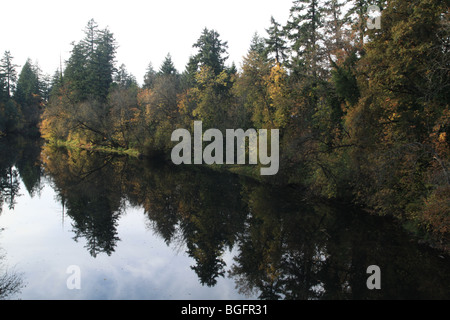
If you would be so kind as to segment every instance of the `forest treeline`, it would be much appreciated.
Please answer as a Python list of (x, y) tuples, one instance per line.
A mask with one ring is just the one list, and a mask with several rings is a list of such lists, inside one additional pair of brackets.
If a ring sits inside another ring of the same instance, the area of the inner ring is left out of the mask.
[[(38, 125), (41, 135), (49, 142), (132, 150), (146, 154), (169, 154), (174, 145), (170, 136), (176, 128), (192, 128), (194, 120), (202, 120), (204, 129), (251, 128), (280, 129), (280, 172), (271, 181), (304, 185), (312, 194), (334, 199), (343, 199), (382, 214), (389, 214), (416, 223), (442, 239), (448, 240), (450, 223), (449, 66), (449, 0), (380, 1), (296, 0), (292, 5), (288, 21), (282, 23), (272, 18), (264, 36), (255, 34), (240, 65), (228, 64), (228, 44), (217, 31), (205, 28), (193, 46), (196, 50), (182, 71), (176, 69), (169, 53), (157, 71), (150, 62), (141, 86), (123, 64), (118, 67), (115, 58), (118, 45), (110, 29), (101, 29), (93, 19), (85, 27), (83, 40), (73, 43), (70, 59), (52, 77), (46, 76), (29, 59), (17, 77), (11, 54), (6, 52), (0, 62), (0, 130), (3, 134)], [(380, 16), (367, 17), (370, 4), (381, 8)], [(369, 28), (367, 20), (381, 19), (381, 28)]]

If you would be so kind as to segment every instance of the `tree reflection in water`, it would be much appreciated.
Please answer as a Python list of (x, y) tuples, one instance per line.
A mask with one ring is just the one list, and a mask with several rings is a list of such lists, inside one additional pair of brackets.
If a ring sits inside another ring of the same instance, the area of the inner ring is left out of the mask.
[(78, 241), (81, 237), (86, 240), (86, 247), (90, 253), (94, 257), (101, 253), (112, 254), (119, 239), (117, 235), (118, 219), (124, 208), (124, 201), (122, 195), (122, 181), (120, 181), (121, 173), (114, 170), (121, 170), (114, 161), (114, 156), (106, 154), (96, 154), (91, 152), (79, 150), (69, 150), (46, 147), (43, 150), (42, 157), (46, 172), (51, 178), (53, 187), (65, 209), (66, 213), (73, 221), (73, 227), (75, 234), (74, 240)]
[[(102, 254), (112, 255), (118, 242), (118, 220), (128, 206), (143, 208), (149, 226), (170, 246), (181, 246), (193, 260), (192, 269), (203, 286), (216, 286), (219, 277), (233, 277), (238, 291), (258, 296), (262, 299), (424, 299), (450, 297), (448, 285), (450, 278), (448, 258), (440, 258), (433, 250), (417, 245), (392, 219), (372, 216), (353, 208), (311, 200), (305, 201), (303, 192), (295, 188), (264, 185), (242, 177), (197, 167), (179, 167), (164, 163), (141, 161), (124, 157), (79, 150), (69, 150), (45, 146), (40, 154), (46, 174), (73, 224), (76, 240), (85, 239), (87, 249), (93, 257)], [(382, 273), (382, 290), (367, 290), (367, 267), (374, 264), (380, 266)], [(232, 250), (236, 254), (230, 266), (225, 263), (224, 254)]]
[[(21, 180), (31, 197), (39, 193), (41, 186), (41, 181), (42, 171), (39, 163), (40, 149), (39, 141), (31, 140), (21, 137), (0, 138), (0, 214), (2, 214), (3, 206), (6, 205), (9, 210), (13, 210), (17, 202), (17, 198), (21, 196), (20, 189), (20, 182)], [(0, 299), (5, 299), (19, 292), (24, 286), (22, 275), (7, 267), (7, 254), (0, 247)], [(0, 225), (0, 236), (3, 229)]]
[[(7, 269), (5, 262), (7, 256), (1, 252), (3, 251), (0, 249), (0, 300), (4, 300), (13, 295), (19, 292), (23, 288), (24, 284), (21, 274)], [(1, 235), (1, 230), (0, 233)]]

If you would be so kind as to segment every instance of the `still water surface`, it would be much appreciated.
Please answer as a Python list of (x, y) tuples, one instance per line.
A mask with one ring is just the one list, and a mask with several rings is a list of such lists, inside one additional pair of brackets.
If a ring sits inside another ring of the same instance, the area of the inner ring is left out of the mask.
[[(0, 298), (11, 299), (304, 299), (450, 299), (450, 261), (447, 256), (421, 245), (388, 218), (375, 217), (352, 208), (306, 200), (302, 191), (291, 187), (281, 188), (259, 184), (241, 177), (202, 169), (177, 167), (164, 164), (157, 164), (106, 154), (41, 147), (40, 142), (19, 138), (0, 139)], [(366, 283), (369, 276), (366, 271), (369, 265), (378, 265), (381, 270), (381, 290), (368, 290)], [(67, 272), (70, 265), (80, 269), (80, 289), (70, 289), (67, 284), (73, 274)]]

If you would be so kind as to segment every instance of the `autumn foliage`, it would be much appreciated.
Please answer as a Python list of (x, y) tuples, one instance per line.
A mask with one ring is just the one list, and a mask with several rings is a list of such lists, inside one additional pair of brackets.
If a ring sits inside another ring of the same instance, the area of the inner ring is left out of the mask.
[[(266, 39), (255, 35), (248, 52), (239, 67), (226, 65), (228, 43), (221, 41), (217, 31), (205, 29), (194, 47), (199, 52), (190, 58), (183, 73), (176, 71), (169, 54), (158, 73), (149, 68), (142, 88), (127, 72), (122, 72), (120, 80), (110, 77), (91, 60), (99, 59), (109, 71), (115, 50), (111, 32), (99, 30), (91, 23), (85, 40), (74, 46), (68, 68), (45, 108), (40, 125), (42, 136), (49, 141), (77, 140), (82, 144), (95, 144), (124, 149), (133, 148), (147, 154), (167, 154), (173, 146), (170, 135), (177, 128), (191, 128), (195, 119), (203, 121), (203, 128), (280, 128), (281, 144), (281, 164), (279, 174), (268, 182), (302, 184), (312, 195), (347, 201), (377, 213), (395, 216), (402, 220), (414, 221), (418, 227), (431, 231), (443, 242), (449, 239), (450, 188), (449, 75), (449, 24), (448, 1), (426, 0), (402, 1), (377, 1), (382, 9), (382, 28), (369, 30), (365, 25), (367, 1), (354, 1), (348, 15), (341, 12), (342, 8), (337, 1), (328, 1), (325, 7), (317, 6), (317, 1), (295, 1), (289, 23), (283, 28), (273, 19)], [(97, 91), (78, 91), (93, 79), (102, 79)], [(97, 37), (96, 43), (104, 43), (92, 52), (86, 51), (89, 35)]]

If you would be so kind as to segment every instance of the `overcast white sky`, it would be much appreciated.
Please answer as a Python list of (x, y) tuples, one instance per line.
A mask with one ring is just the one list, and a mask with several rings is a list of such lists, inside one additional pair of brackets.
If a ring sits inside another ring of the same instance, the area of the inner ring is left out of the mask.
[(92, 17), (101, 29), (108, 27), (114, 34), (119, 46), (117, 57), (118, 66), (123, 63), (141, 84), (149, 61), (157, 71), (169, 51), (178, 70), (183, 72), (190, 55), (195, 51), (192, 47), (205, 27), (217, 30), (223, 41), (228, 41), (229, 65), (233, 61), (239, 66), (249, 47), (252, 35), (256, 32), (265, 37), (265, 29), (270, 26), (270, 16), (274, 16), (276, 20), (283, 24), (287, 21), (293, 0), (166, 0), (162, 1), (144, 0), (78, 0), (74, 1), (48, 0), (15, 0), (1, 2), (0, 56), (8, 49), (14, 57), (14, 62), (19, 65), (18, 72), (28, 57), (38, 63), (43, 71), (52, 75), (59, 65), (60, 54), (64, 63), (69, 58), (72, 40), (77, 42), (83, 38), (83, 29)]

